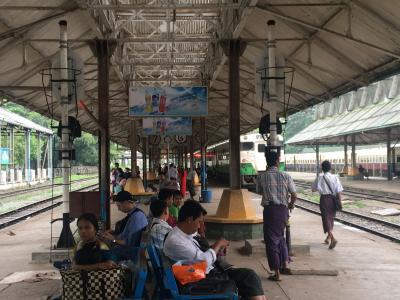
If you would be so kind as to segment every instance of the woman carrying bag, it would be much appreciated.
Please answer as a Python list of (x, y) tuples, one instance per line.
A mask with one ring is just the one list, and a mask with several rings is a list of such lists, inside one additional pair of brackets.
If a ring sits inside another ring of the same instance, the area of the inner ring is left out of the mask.
[(338, 240), (334, 238), (333, 233), (334, 219), (336, 215), (336, 211), (341, 209), (342, 206), (341, 201), (341, 192), (344, 190), (337, 176), (330, 174), (331, 167), (331, 163), (326, 160), (322, 162), (322, 169), (323, 173), (318, 176), (314, 182), (312, 186), (312, 191), (318, 191), (320, 194), (320, 207), (323, 227), (324, 233), (327, 233), (327, 236), (325, 240), (325, 244), (329, 244), (329, 249), (333, 249), (337, 244)]

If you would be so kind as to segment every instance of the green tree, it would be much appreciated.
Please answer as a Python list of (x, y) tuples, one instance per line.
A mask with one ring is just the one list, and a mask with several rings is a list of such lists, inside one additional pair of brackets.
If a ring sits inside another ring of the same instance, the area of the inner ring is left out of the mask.
[[(304, 110), (289, 116), (285, 129), (284, 139), (286, 141), (307, 127), (314, 122), (314, 111), (312, 107), (308, 109)], [(302, 146), (286, 145), (285, 150), (286, 153), (293, 153), (300, 152), (303, 148)]]

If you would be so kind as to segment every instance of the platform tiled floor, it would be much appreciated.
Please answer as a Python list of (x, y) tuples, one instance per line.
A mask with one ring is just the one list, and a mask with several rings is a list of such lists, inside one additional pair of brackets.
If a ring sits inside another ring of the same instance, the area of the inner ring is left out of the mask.
[[(311, 255), (295, 257), (292, 265), (293, 269), (315, 269), (338, 270), (338, 276), (307, 276), (303, 275), (289, 276), (283, 276), (280, 283), (271, 282), (267, 280), (266, 259), (261, 255), (254, 257), (242, 256), (239, 251), (245, 242), (232, 242), (227, 258), (235, 265), (254, 269), (260, 275), (268, 299), (400, 299), (400, 245), (383, 239), (339, 224), (335, 225), (335, 232), (339, 241), (337, 248), (329, 251), (326, 246), (321, 243), (324, 238), (319, 217), (297, 209), (293, 212), (291, 221), (293, 238), (296, 243), (309, 243), (311, 247)], [(15, 271), (42, 270), (51, 269), (51, 264), (34, 264), (30, 263), (31, 252), (49, 246), (49, 213), (45, 213), (24, 222), (0, 231), (0, 279)], [(30, 283), (18, 283), (10, 285), (0, 285), (0, 300), (10, 300), (19, 299), (42, 300), (57, 292), (61, 282), (55, 280), (47, 280), (42, 282)], [(213, 203), (204, 205), (210, 214), (214, 213), (217, 207), (218, 200), (222, 192), (222, 188), (213, 188)], [(258, 213), (261, 213), (260, 201), (259, 196), (253, 194), (252, 199)], [(120, 214), (113, 209), (113, 219), (117, 219)], [(9, 235), (11, 230), (15, 235)], [(56, 209), (59, 214), (61, 209)]]

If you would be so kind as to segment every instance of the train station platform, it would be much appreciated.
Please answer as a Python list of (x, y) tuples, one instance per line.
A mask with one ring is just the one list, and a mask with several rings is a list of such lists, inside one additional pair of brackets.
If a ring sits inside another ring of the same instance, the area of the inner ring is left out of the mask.
[[(327, 246), (322, 244), (324, 237), (320, 217), (303, 211), (299, 209), (295, 209), (291, 217), (291, 223), (293, 243), (309, 244), (310, 248), (310, 254), (301, 254), (294, 257), (291, 268), (298, 273), (319, 274), (321, 275), (298, 275), (282, 276), (282, 282), (272, 282), (268, 280), (269, 273), (266, 259), (264, 253), (257, 253), (252, 256), (243, 255), (241, 251), (244, 245), (244, 241), (238, 241), (232, 242), (227, 254), (227, 260), (236, 266), (254, 269), (261, 277), (267, 299), (372, 299), (400, 299), (400, 290), (396, 287), (400, 286), (400, 245), (370, 234), (339, 224), (335, 224), (335, 233), (339, 242), (335, 250), (328, 250)], [(25, 299), (36, 300), (50, 299), (60, 291), (61, 281), (55, 277), (51, 280), (34, 276), (22, 282), (7, 282), (15, 272), (39, 271), (53, 271), (51, 264), (47, 263), (34, 264), (30, 262), (31, 253), (41, 247), (49, 247), (50, 228), (49, 223), (50, 213), (45, 213), (0, 231), (0, 299), (15, 300)], [(213, 201), (204, 205), (209, 214), (214, 214), (224, 187), (212, 187)], [(258, 215), (262, 213), (259, 195), (251, 194), (252, 200)], [(112, 205), (112, 222), (123, 216)], [(322, 276), (323, 271), (337, 272), (337, 276)], [(61, 213), (59, 208), (55, 213)]]
[[(349, 179), (345, 177), (339, 177), (340, 181), (346, 191), (346, 188), (354, 191), (358, 191), (366, 193), (376, 194), (383, 195), (400, 198), (400, 179), (396, 178), (390, 181), (384, 178), (378, 177), (369, 177), (369, 180), (366, 179), (362, 180), (357, 180)], [(316, 177), (316, 173), (294, 172), (288, 172), (294, 180), (312, 183)]]

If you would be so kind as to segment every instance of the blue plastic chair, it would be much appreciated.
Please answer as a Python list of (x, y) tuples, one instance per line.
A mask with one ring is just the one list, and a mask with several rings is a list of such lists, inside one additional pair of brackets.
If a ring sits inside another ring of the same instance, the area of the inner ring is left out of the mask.
[(164, 270), (161, 255), (156, 247), (150, 242), (147, 246), (147, 252), (149, 257), (153, 272), (155, 281), (154, 284), (154, 290), (152, 295), (152, 299), (160, 299), (158, 300), (166, 299), (171, 299), (171, 294), (169, 290), (165, 288), (164, 281)]
[(138, 254), (137, 265), (134, 272), (135, 274), (134, 282), (135, 282), (132, 294), (132, 296), (128, 298), (124, 298), (124, 300), (135, 300), (148, 299), (147, 290), (146, 292), (145, 285), (147, 280), (148, 274), (147, 262), (144, 249), (141, 249)]
[(147, 250), (153, 269), (156, 281), (155, 283), (155, 287), (152, 299), (156, 299), (158, 294), (158, 299), (162, 300), (163, 299), (186, 300), (193, 299), (230, 299), (237, 300), (239, 296), (235, 293), (218, 294), (204, 295), (184, 295), (180, 294), (180, 291), (172, 271), (171, 265), (168, 263), (168, 259), (163, 259), (162, 256), (163, 256), (153, 244), (149, 243)]

